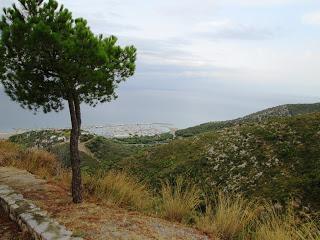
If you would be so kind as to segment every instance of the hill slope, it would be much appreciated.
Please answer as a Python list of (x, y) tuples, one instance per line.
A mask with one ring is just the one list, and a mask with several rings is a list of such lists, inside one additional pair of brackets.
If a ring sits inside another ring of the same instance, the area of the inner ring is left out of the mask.
[[(240, 119), (219, 123), (212, 123), (209, 128), (197, 129), (191, 133), (198, 132), (197, 136), (170, 141), (166, 144), (152, 145), (138, 144), (128, 144), (130, 139), (123, 141), (115, 139), (106, 139), (102, 137), (88, 136), (82, 137), (86, 148), (92, 153), (94, 157), (84, 155), (83, 168), (94, 172), (98, 169), (121, 169), (136, 175), (142, 180), (148, 182), (155, 190), (159, 189), (160, 183), (167, 178), (172, 179), (181, 174), (199, 185), (205, 194), (213, 197), (217, 188), (227, 191), (243, 192), (247, 195), (266, 198), (283, 202), (292, 196), (297, 196), (305, 206), (320, 210), (320, 140), (320, 113), (302, 114), (319, 110), (320, 104), (305, 104), (303, 105), (286, 105), (265, 110)], [(50, 149), (62, 158), (68, 156), (68, 146), (54, 142), (55, 146)], [(32, 138), (33, 134), (27, 133), (10, 139), (19, 142), (25, 142), (35, 143), (34, 138), (39, 138), (38, 133)], [(44, 133), (45, 144), (52, 140), (52, 134)], [(63, 162), (68, 162), (67, 158)], [(209, 131), (214, 129), (218, 131)]]
[(152, 184), (156, 189), (159, 185), (160, 181), (166, 178), (173, 178), (179, 175), (183, 175), (191, 181), (197, 183), (207, 195), (213, 195), (217, 188), (227, 191), (243, 192), (247, 195), (266, 198), (283, 202), (292, 196), (296, 196), (303, 202), (304, 206), (308, 206), (320, 210), (320, 113), (315, 113), (285, 118), (274, 118), (260, 122), (248, 122), (218, 131), (202, 134), (189, 138), (175, 140), (165, 145), (159, 145), (133, 157), (127, 158), (120, 162), (117, 167), (129, 171)]
[(198, 134), (215, 130), (224, 129), (222, 128), (233, 126), (237, 124), (240, 124), (251, 121), (260, 121), (265, 120), (272, 117), (285, 117), (294, 116), (302, 114), (313, 113), (320, 112), (320, 103), (316, 103), (312, 104), (288, 104), (270, 108), (248, 115), (244, 117), (232, 120), (212, 122), (202, 124), (192, 127), (184, 129), (178, 130), (176, 133), (177, 136), (184, 137), (189, 137)]
[[(122, 159), (130, 156), (145, 150), (150, 145), (143, 143), (146, 142), (152, 145), (162, 141), (162, 135), (142, 137), (138, 137), (115, 139), (116, 138), (110, 139), (83, 131), (80, 138), (80, 143), (79, 147), (82, 171), (83, 170), (91, 172), (95, 172), (97, 169), (104, 170), (112, 169), (114, 164), (115, 164)], [(69, 149), (69, 139), (70, 129), (59, 129), (55, 130), (51, 129), (52, 130), (43, 130), (31, 131), (20, 134), (14, 135), (9, 138), (10, 141), (28, 148), (42, 148), (55, 154), (61, 161), (64, 166), (69, 167), (71, 166)]]

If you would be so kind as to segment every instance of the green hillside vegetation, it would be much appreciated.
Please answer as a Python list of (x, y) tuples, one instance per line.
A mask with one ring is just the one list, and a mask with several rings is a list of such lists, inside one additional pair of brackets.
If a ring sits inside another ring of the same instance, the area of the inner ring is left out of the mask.
[[(70, 137), (70, 129), (50, 129), (48, 130), (37, 130), (25, 132), (20, 134), (14, 135), (9, 138), (9, 141), (16, 143), (26, 148), (37, 148), (44, 149), (50, 152), (55, 154), (61, 162), (62, 166), (67, 167), (71, 166), (69, 145), (68, 141)], [(80, 151), (81, 165), (83, 170), (93, 172), (101, 166), (99, 160), (91, 156), (84, 151)], [(86, 142), (94, 138), (96, 136), (85, 131), (82, 131), (80, 138), (80, 142)]]
[[(108, 139), (101, 136), (95, 136), (86, 141), (87, 136), (85, 136), (82, 143), (88, 152), (84, 151), (80, 148), (81, 167), (83, 171), (93, 173), (99, 171), (107, 171), (114, 168), (117, 163), (121, 160), (138, 153), (142, 151), (148, 147), (141, 145), (124, 144), (117, 141), (113, 139)], [(63, 164), (63, 166), (70, 167), (71, 165), (69, 151), (69, 143), (63, 143), (61, 144), (56, 144), (46, 148), (49, 152), (54, 153)]]
[[(62, 144), (58, 144), (46, 149), (47, 151), (56, 155), (57, 157), (61, 162), (63, 167), (71, 167), (70, 154), (70, 147), (68, 143), (64, 143)], [(80, 150), (81, 168), (83, 171), (88, 172), (92, 172), (90, 173), (97, 171), (97, 169), (99, 169), (101, 165), (100, 161), (96, 158), (83, 151)]]
[[(62, 213), (66, 213), (67, 221), (71, 220), (72, 224), (79, 227), (82, 222), (84, 227), (89, 223), (99, 229), (103, 224), (100, 215), (97, 219), (95, 210), (91, 216), (91, 208), (99, 208), (99, 212), (113, 212), (118, 220), (120, 215), (127, 219), (128, 211), (119, 211), (119, 207), (134, 211), (134, 218), (140, 220), (143, 231), (150, 220), (155, 221), (160, 217), (172, 222), (180, 222), (180, 226), (187, 225), (197, 228), (207, 234), (212, 239), (220, 239), (285, 240), (318, 240), (320, 233), (318, 222), (314, 216), (296, 215), (293, 204), (289, 204), (287, 208), (281, 210), (269, 202), (258, 202), (253, 199), (247, 199), (240, 195), (227, 194), (222, 192), (216, 195), (216, 201), (210, 202), (202, 198), (198, 187), (185, 179), (178, 177), (174, 183), (164, 180), (159, 194), (152, 192), (147, 184), (123, 172), (111, 171), (106, 173), (92, 174), (83, 173), (83, 184), (85, 197), (90, 199), (90, 207), (77, 209), (63, 209)], [(61, 186), (66, 189), (70, 188), (71, 180), (71, 171), (62, 167), (57, 158), (52, 154), (40, 149), (27, 149), (6, 141), (0, 141), (0, 166), (10, 166), (10, 173), (24, 175), (16, 168), (23, 169), (44, 179), (49, 180), (51, 186)], [(53, 198), (42, 197), (37, 200), (38, 203), (50, 202), (49, 212), (55, 214), (61, 210), (61, 201), (68, 202), (71, 197), (59, 191), (59, 202), (52, 200), (55, 196), (51, 194)], [(75, 213), (82, 212), (87, 209), (88, 218), (73, 218), (69, 212)], [(145, 220), (146, 216), (141, 216), (139, 212), (153, 216)], [(79, 231), (83, 238), (92, 236)], [(186, 228), (179, 227), (179, 231), (183, 232)], [(156, 224), (156, 230), (162, 225)], [(9, 177), (14, 180), (14, 176)], [(165, 227), (163, 233), (166, 233)]]
[(288, 108), (291, 115), (292, 116), (296, 115), (309, 113), (320, 112), (320, 103), (316, 103), (312, 104), (291, 104), (287, 105)]
[(188, 137), (192, 136), (206, 132), (223, 129), (224, 128), (252, 121), (258, 121), (265, 120), (272, 117), (283, 117), (294, 116), (302, 114), (313, 113), (320, 112), (320, 103), (315, 103), (313, 104), (288, 104), (266, 109), (246, 116), (241, 118), (239, 118), (232, 120), (212, 122), (202, 124), (188, 128), (179, 130), (176, 133), (177, 136), (182, 137)]
[[(120, 160), (136, 154), (148, 148), (150, 144), (162, 143), (170, 134), (161, 137), (161, 135), (153, 136), (125, 138), (123, 139), (109, 139), (101, 136), (97, 136), (84, 131), (82, 131), (80, 138), (80, 142), (89, 152), (84, 151), (80, 148), (81, 167), (84, 172), (106, 171), (112, 169)], [(55, 154), (61, 162), (63, 166), (67, 167), (71, 166), (68, 141), (70, 134), (70, 130), (66, 129), (60, 130), (45, 130), (31, 131), (15, 135), (9, 138), (10, 141), (18, 144), (26, 148), (41, 148)]]
[(156, 144), (167, 143), (174, 138), (172, 134), (168, 132), (168, 133), (159, 134), (152, 136), (133, 136), (125, 138), (114, 138), (119, 142), (129, 144)]
[(49, 130), (38, 130), (30, 131), (15, 135), (12, 136), (8, 139), (12, 142), (17, 143), (24, 146), (25, 147), (30, 148), (34, 147), (41, 148), (48, 148), (56, 144), (62, 143), (66, 141), (70, 136), (70, 130), (68, 129), (54, 130), (47, 129)]
[(143, 152), (148, 148), (148, 146), (142, 145), (125, 144), (113, 139), (108, 139), (100, 136), (96, 136), (91, 140), (85, 143), (85, 145), (94, 155), (100, 162), (100, 168), (105, 170), (109, 170), (115, 168), (120, 160), (124, 159), (130, 156)]
[(155, 189), (159, 188), (161, 180), (166, 179), (172, 180), (181, 175), (198, 185), (206, 195), (214, 196), (216, 188), (231, 192), (241, 192), (251, 196), (278, 201), (282, 203), (293, 197), (297, 199), (297, 203), (308, 208), (320, 210), (320, 113), (283, 118), (274, 118), (260, 122), (250, 122), (217, 131), (207, 133), (190, 138), (174, 140), (168, 144), (156, 146), (144, 152), (123, 160), (118, 164), (117, 168), (124, 169), (149, 182)]
[[(320, 210), (320, 155), (320, 113), (302, 114), (302, 113), (316, 110), (319, 104), (308, 105), (286, 105), (281, 116), (286, 116), (288, 108), (292, 117), (270, 117), (275, 110), (280, 111), (278, 107), (250, 115), (250, 121), (244, 121), (240, 124), (233, 124), (191, 137), (159, 142), (164, 144), (156, 144), (148, 138), (148, 144), (140, 142), (141, 138), (111, 139), (83, 133), (82, 144), (90, 153), (82, 151), (82, 170), (90, 172), (105, 170), (123, 170), (147, 183), (157, 192), (161, 187), (161, 182), (168, 178), (173, 183), (178, 176), (183, 176), (189, 181), (198, 185), (203, 195), (213, 199), (218, 188), (228, 192), (241, 192), (250, 197), (255, 197), (278, 201), (282, 204), (292, 197), (296, 199), (297, 204), (311, 210)], [(58, 142), (48, 148), (52, 152), (56, 154), (67, 167), (69, 165), (68, 153), (69, 149), (67, 144)], [(31, 147), (32, 143), (36, 143), (34, 134), (26, 133), (21, 137), (13, 137), (9, 140), (20, 143), (25, 142)], [(61, 134), (64, 136), (69, 132), (65, 129)], [(55, 139), (51, 136), (43, 139)], [(44, 132), (48, 135), (57, 133)]]

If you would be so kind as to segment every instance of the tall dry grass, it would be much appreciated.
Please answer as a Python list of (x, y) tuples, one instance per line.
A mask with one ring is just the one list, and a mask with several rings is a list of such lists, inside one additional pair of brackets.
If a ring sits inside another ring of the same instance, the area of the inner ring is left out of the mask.
[[(93, 175), (83, 174), (83, 179), (84, 191), (88, 194), (98, 199), (107, 201), (119, 206), (137, 210), (144, 210), (152, 207), (153, 197), (146, 185), (125, 173), (123, 172), (109, 172), (105, 174), (97, 174)], [(0, 166), (10, 166), (25, 170), (46, 179), (53, 178), (58, 180), (61, 186), (66, 188), (70, 188), (71, 180), (71, 174), (70, 170), (61, 167), (59, 160), (52, 154), (43, 150), (33, 149), (24, 149), (16, 144), (5, 141), (1, 141), (0, 144)]]
[(207, 203), (206, 212), (198, 217), (196, 221), (197, 227), (208, 234), (217, 236), (222, 239), (233, 239), (242, 235), (254, 224), (254, 221), (258, 215), (259, 211), (259, 207), (257, 202), (248, 200), (241, 196), (242, 195), (233, 196), (220, 192), (214, 205)]
[(266, 203), (264, 206), (265, 208), (263, 213), (261, 214), (260, 219), (257, 220), (257, 226), (255, 235), (255, 239), (267, 240), (270, 239), (279, 240), (283, 240), (292, 239), (292, 230), (291, 226), (293, 225), (294, 221), (294, 217), (291, 212), (291, 209), (288, 209), (286, 213), (283, 213), (272, 205)]
[(20, 167), (30, 172), (38, 175), (41, 177), (47, 178), (58, 175), (61, 168), (61, 166), (59, 162), (54, 155), (43, 150), (27, 150), (24, 155), (22, 159), (19, 161), (15, 161), (13, 165), (17, 167)]
[(314, 221), (312, 220), (308, 220), (310, 221), (299, 226), (297, 230), (296, 229), (296, 234), (298, 235), (300, 240), (320, 240), (320, 227), (318, 222), (318, 224)]
[(273, 206), (269, 204), (265, 204), (265, 211), (257, 222), (256, 230), (254, 235), (254, 239), (259, 240), (320, 240), (320, 230), (319, 226), (314, 221), (310, 219), (304, 222), (300, 222), (300, 221), (295, 215), (293, 208), (290, 205), (285, 213), (281, 212)]
[(8, 165), (11, 160), (12, 162), (12, 159), (18, 159), (21, 153), (21, 148), (17, 145), (7, 141), (0, 141), (0, 166), (4, 166)]
[(72, 175), (71, 170), (66, 168), (61, 168), (59, 171), (58, 175), (57, 176), (56, 175), (54, 179), (59, 182), (59, 186), (63, 187), (68, 190), (71, 189)]
[(24, 149), (15, 144), (8, 142), (4, 141), (0, 143), (0, 165), (5, 166), (10, 166), (26, 170), (43, 178), (49, 178), (58, 175), (61, 169), (60, 163), (54, 155), (43, 150), (33, 149)]
[(152, 205), (153, 198), (147, 186), (141, 182), (124, 172), (115, 172), (111, 171), (103, 175), (99, 174), (94, 176), (90, 175), (84, 175), (83, 180), (85, 192), (102, 200), (108, 201), (121, 207), (126, 207), (131, 209), (140, 210), (145, 210), (149, 209)]
[(167, 181), (162, 183), (161, 196), (160, 207), (161, 215), (166, 219), (180, 222), (187, 221), (194, 214), (196, 209), (199, 205), (201, 201), (200, 200), (200, 190), (195, 185), (187, 184), (182, 177), (178, 177), (174, 185), (172, 185)]

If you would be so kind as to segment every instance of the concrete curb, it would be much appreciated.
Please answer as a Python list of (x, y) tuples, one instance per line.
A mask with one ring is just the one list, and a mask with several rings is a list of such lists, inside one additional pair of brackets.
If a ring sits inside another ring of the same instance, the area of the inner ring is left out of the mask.
[(47, 213), (25, 199), (24, 199), (22, 195), (17, 193), (12, 189), (5, 185), (0, 185), (0, 205), (13, 221), (19, 225), (23, 231), (27, 231), (37, 240), (83, 240), (82, 238), (72, 237), (72, 232), (68, 230), (57, 222), (51, 219), (47, 215)]

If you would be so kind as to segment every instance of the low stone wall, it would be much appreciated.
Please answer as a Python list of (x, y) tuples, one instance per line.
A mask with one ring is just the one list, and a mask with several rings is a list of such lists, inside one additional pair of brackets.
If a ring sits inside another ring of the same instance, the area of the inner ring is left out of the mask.
[(0, 205), (13, 221), (17, 223), (23, 231), (27, 231), (37, 240), (82, 240), (82, 238), (72, 237), (72, 232), (67, 230), (66, 228), (55, 221), (49, 218), (46, 213), (36, 206), (25, 199), (24, 199), (22, 195), (17, 193), (12, 189), (5, 185), (0, 185)]

